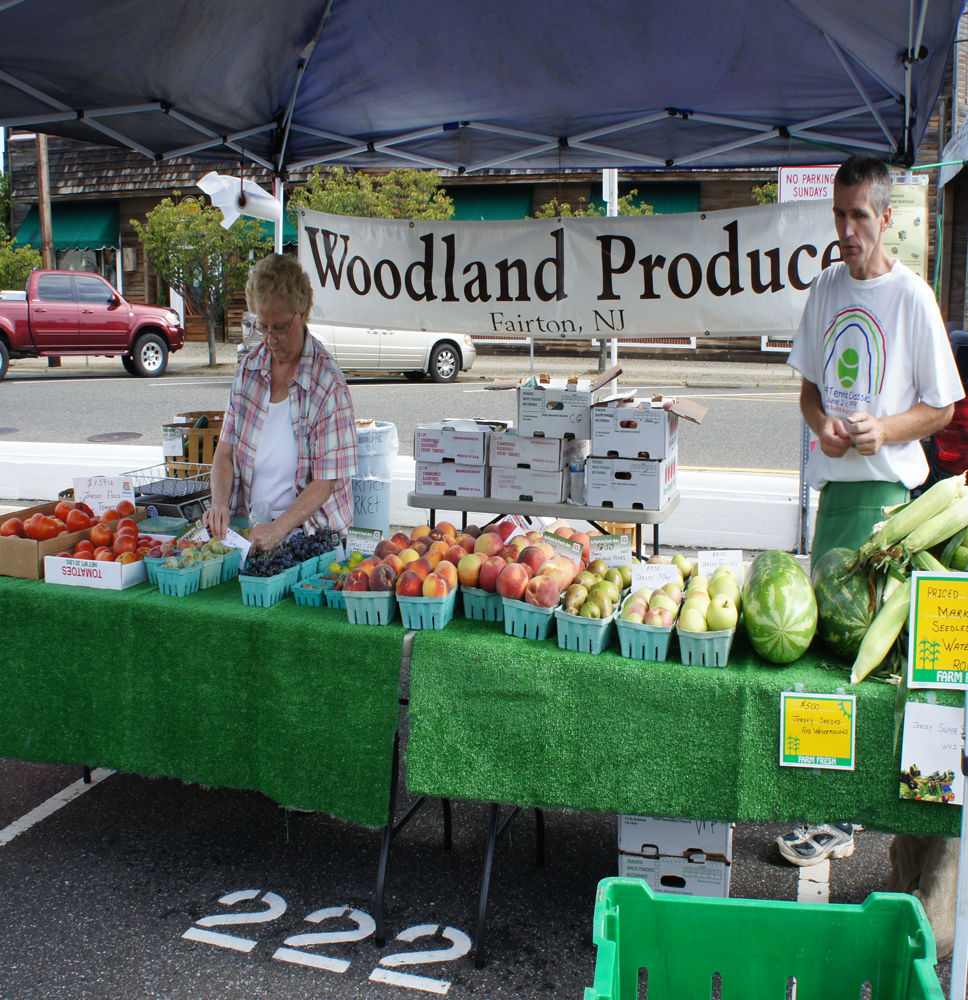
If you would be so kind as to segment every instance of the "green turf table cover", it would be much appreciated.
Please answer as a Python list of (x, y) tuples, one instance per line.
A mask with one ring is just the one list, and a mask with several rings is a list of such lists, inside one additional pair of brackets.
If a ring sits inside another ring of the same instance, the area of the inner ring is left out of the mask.
[(290, 598), (269, 609), (243, 605), (238, 579), (185, 598), (166, 597), (148, 583), (120, 592), (0, 578), (0, 756), (37, 762), (80, 763), (219, 786), (259, 790), (285, 805), (322, 811), (375, 828), (387, 822), (403, 633), (402, 628), (349, 625), (345, 612), (299, 606)]
[[(456, 619), (443, 630), (418, 632), (411, 655), (408, 784), (411, 793), (496, 802), (723, 821), (853, 821), (887, 831), (958, 836), (960, 807), (899, 800), (900, 748), (893, 752), (895, 686), (867, 681), (851, 689), (845, 674), (821, 668), (824, 653), (816, 648), (787, 668), (768, 666), (753, 653), (741, 629), (736, 635), (727, 668), (683, 667), (678, 660), (661, 663), (624, 659), (616, 644), (598, 656), (558, 649), (555, 639), (536, 641), (505, 636), (503, 624)], [(839, 686), (858, 697), (854, 772), (779, 767), (779, 694), (800, 682), (807, 693), (835, 692)], [(938, 692), (938, 704), (964, 705), (961, 693)]]

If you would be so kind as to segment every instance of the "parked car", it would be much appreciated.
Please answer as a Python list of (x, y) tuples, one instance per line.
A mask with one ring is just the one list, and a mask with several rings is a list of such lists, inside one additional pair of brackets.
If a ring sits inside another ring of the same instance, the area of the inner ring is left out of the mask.
[[(940, 479), (963, 473), (968, 469), (968, 399), (956, 402), (954, 416), (946, 427), (932, 435), (927, 451), (931, 471), (928, 485)], [(948, 336), (963, 385), (968, 392), (968, 330), (949, 330)]]
[[(431, 332), (369, 329), (309, 323), (310, 333), (323, 344), (344, 371), (371, 370), (401, 372), (411, 381), (420, 381), (429, 373), (434, 382), (447, 383), (455, 381), (459, 372), (469, 370), (476, 359), (476, 351), (471, 336)], [(262, 341), (254, 328), (255, 316), (245, 312), (242, 325), (243, 339), (237, 350), (237, 361), (241, 360)]]
[(178, 314), (172, 309), (128, 303), (113, 286), (98, 274), (55, 270), (34, 270), (29, 277), (24, 296), (10, 298), (6, 293), (0, 301), (0, 380), (7, 373), (10, 358), (81, 355), (118, 356), (126, 370), (133, 375), (152, 378), (163, 374), (167, 366), (169, 354), (184, 347), (184, 334)]

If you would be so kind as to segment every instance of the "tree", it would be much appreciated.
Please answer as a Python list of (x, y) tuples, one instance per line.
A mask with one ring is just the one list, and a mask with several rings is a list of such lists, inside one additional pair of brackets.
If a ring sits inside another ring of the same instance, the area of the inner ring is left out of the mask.
[(454, 214), (454, 203), (442, 187), (439, 172), (414, 169), (398, 169), (377, 177), (361, 172), (348, 173), (341, 167), (335, 167), (323, 175), (317, 164), (305, 187), (295, 189), (290, 196), (289, 211), (295, 221), (299, 207), (339, 215), (350, 215), (360, 217), (434, 220), (449, 220)]
[(760, 205), (773, 204), (778, 202), (778, 183), (774, 182), (770, 182), (762, 185), (754, 186), (751, 191), (751, 196), (754, 203)]
[(229, 229), (222, 228), (223, 211), (201, 201), (187, 199), (177, 204), (167, 197), (148, 215), (144, 226), (131, 220), (155, 271), (206, 321), (210, 366), (216, 365), (215, 326), (223, 315), (229, 298), (244, 287), (253, 256), (258, 260), (272, 250), (272, 241), (265, 236), (261, 222), (241, 216)]
[(0, 289), (13, 290), (19, 290), (25, 288), (27, 280), (32, 270), (42, 267), (42, 260), (40, 252), (29, 246), (18, 247), (14, 245), (12, 240), (7, 239), (0, 229)]
[(11, 203), (10, 196), (10, 178), (8, 173), (0, 173), (0, 239), (8, 238), (12, 235), (9, 228)]
[[(603, 207), (599, 209), (592, 205), (575, 209), (567, 202), (559, 204), (556, 198), (542, 206), (534, 215), (527, 218), (536, 219), (570, 217), (606, 217), (607, 209)], [(644, 203), (636, 204), (634, 200), (638, 189), (634, 189), (627, 194), (618, 198), (618, 216), (631, 216), (654, 215), (653, 207)]]

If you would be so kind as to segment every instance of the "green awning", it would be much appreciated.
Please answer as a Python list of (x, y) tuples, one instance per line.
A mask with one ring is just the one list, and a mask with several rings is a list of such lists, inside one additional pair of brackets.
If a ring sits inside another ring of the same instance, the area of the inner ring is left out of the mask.
[[(283, 217), (283, 246), (289, 245), (298, 246), (298, 231), (287, 210)], [(261, 224), (266, 238), (274, 241), (275, 235), (275, 223), (267, 220), (261, 220)]]
[[(51, 208), (53, 251), (64, 251), (90, 249), (120, 248), (119, 202), (99, 202), (53, 203)], [(19, 246), (29, 245), (39, 250), (41, 246), (39, 210), (35, 204), (30, 209), (15, 237), (14, 243)]]
[(457, 221), (474, 221), (521, 220), (532, 213), (533, 184), (495, 185), (459, 185), (447, 186), (446, 179), (443, 185), (448, 196), (453, 199), (455, 210), (452, 218)]

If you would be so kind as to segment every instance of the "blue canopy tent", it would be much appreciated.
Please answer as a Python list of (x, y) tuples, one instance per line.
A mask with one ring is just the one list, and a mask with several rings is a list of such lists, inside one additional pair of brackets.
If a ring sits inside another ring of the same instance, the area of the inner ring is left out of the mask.
[(292, 0), (284, 5), (261, 0), (170, 0), (98, 0), (79, 6), (71, 0), (0, 0), (0, 125), (29, 127), (79, 139), (127, 146), (156, 159), (198, 153), (210, 158), (251, 159), (281, 175), (296, 165), (339, 162), (356, 167), (425, 166), (471, 174), (487, 168), (736, 167), (828, 162), (865, 149), (897, 162), (911, 162), (939, 92), (963, 2), (952, 0), (749, 0), (740, 7), (724, 3), (559, 0), (555, 4), (512, 0), (463, 5), (431, 0)]

